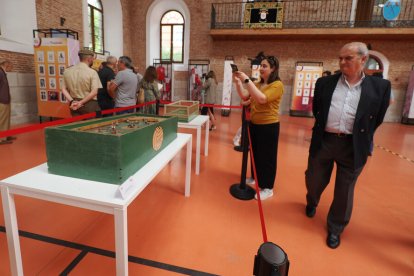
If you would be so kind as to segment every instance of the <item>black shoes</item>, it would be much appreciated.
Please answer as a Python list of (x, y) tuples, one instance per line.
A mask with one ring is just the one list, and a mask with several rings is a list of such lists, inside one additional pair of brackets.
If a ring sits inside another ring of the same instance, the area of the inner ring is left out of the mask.
[(326, 240), (328, 247), (332, 248), (333, 249), (337, 248), (340, 244), (340, 235), (335, 235), (330, 232), (328, 232), (328, 235)]
[(306, 206), (306, 215), (310, 218), (312, 218), (316, 213), (316, 208), (312, 207)]

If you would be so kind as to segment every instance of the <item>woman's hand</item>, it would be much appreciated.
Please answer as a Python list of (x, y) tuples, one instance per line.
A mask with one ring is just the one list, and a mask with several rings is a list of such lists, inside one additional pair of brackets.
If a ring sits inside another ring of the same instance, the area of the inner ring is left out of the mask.
[(237, 82), (241, 82), (241, 81), (237, 76), (235, 72), (232, 73), (232, 74), (234, 82), (239, 83)]
[(241, 82), (243, 82), (247, 79), (249, 78), (246, 74), (240, 71), (237, 71), (234, 73)]

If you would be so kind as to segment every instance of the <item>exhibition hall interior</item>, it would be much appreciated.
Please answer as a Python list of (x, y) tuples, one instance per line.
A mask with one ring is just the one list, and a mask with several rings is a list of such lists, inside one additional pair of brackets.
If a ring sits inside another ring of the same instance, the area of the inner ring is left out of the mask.
[(0, 275), (100, 275), (284, 276), (414, 275), (414, 0), (62, 0), (2, 0), (0, 7)]

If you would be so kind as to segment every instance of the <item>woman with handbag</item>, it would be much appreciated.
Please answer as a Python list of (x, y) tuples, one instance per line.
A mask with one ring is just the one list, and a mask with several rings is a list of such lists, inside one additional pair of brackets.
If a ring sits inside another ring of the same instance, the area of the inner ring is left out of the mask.
[[(157, 80), (158, 76), (156, 68), (153, 66), (149, 66), (146, 71), (144, 76), (140, 83), (139, 87), (138, 104), (146, 103), (154, 101), (160, 98), (160, 93), (158, 88), (158, 84)], [(139, 113), (146, 114), (156, 114), (156, 104), (152, 104), (141, 107)]]
[[(205, 94), (204, 98), (205, 104), (214, 105), (216, 100), (216, 87), (218, 83), (214, 71), (210, 71), (207, 76), (208, 77), (207, 79), (201, 87), (202, 90), (205, 90)], [(203, 107), (201, 112), (203, 116), (208, 114), (210, 117), (211, 122), (211, 126), (210, 131), (214, 130), (214, 132), (217, 128), (216, 127), (216, 119), (215, 119), (213, 107)]]

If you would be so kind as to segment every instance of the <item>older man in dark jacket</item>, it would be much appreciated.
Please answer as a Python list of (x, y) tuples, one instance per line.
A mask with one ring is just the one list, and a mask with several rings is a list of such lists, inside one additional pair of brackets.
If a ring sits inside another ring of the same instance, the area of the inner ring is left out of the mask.
[(355, 184), (367, 160), (370, 150), (370, 144), (373, 138), (373, 133), (383, 121), (389, 103), (391, 88), (391, 82), (364, 74), (363, 67), (368, 58), (368, 50), (365, 44), (356, 42), (345, 45), (340, 51), (339, 58), (341, 73), (334, 75), (320, 78), (316, 83), (313, 102), (313, 113), (316, 118), (309, 152), (308, 167), (305, 173), (307, 192), (306, 216), (310, 217), (314, 216), (322, 193), (330, 181), (335, 162), (337, 167), (334, 196), (327, 218), (328, 230), (327, 245), (331, 248), (337, 248), (340, 243), (340, 235), (349, 223), (352, 211)]

